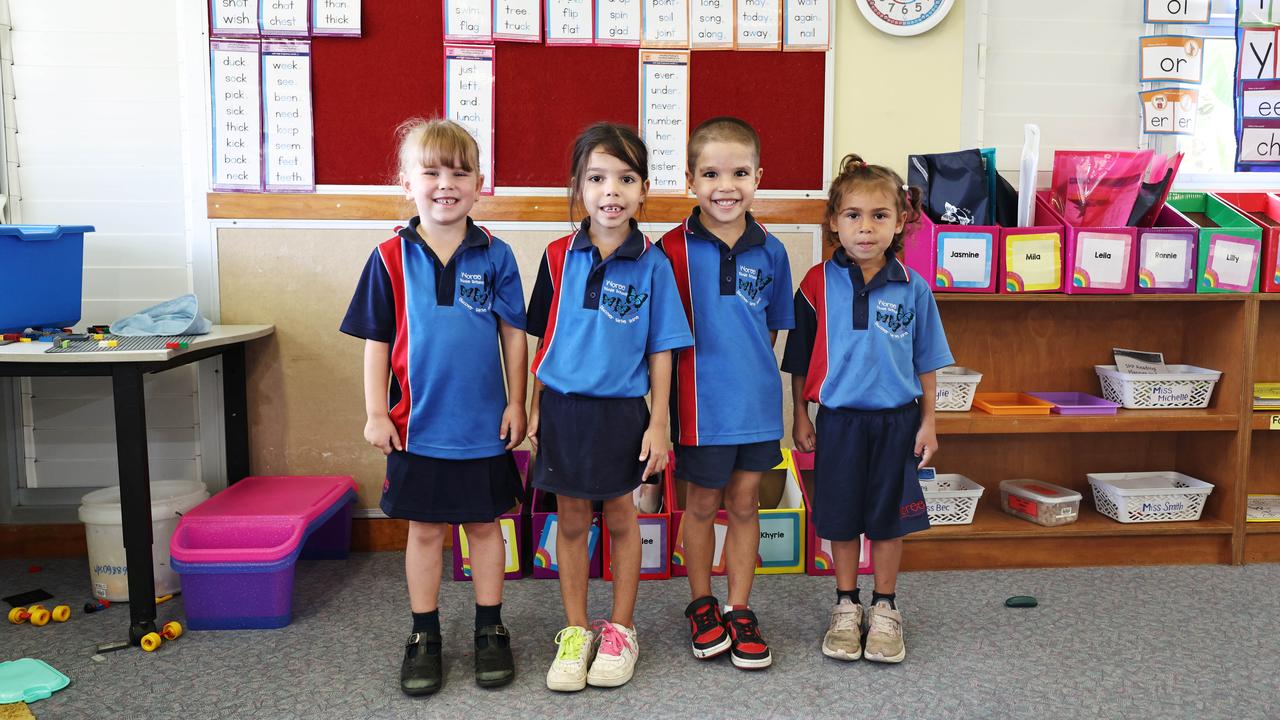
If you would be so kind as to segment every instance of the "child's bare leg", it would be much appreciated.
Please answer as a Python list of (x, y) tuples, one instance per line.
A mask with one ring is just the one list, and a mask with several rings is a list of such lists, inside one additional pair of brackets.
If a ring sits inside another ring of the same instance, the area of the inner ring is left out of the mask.
[(637, 522), (633, 497), (629, 494), (608, 500), (603, 503), (603, 511), (610, 535), (611, 570), (613, 575), (613, 607), (611, 621), (627, 627), (634, 626), (634, 615), (642, 555), (639, 528)]
[(711, 570), (715, 547), (714, 520), (722, 502), (723, 490), (705, 488), (693, 483), (687, 483), (686, 506), (681, 523), (686, 566), (692, 601), (711, 595)]
[(466, 533), (470, 552), (470, 560), (476, 605), (491, 606), (501, 604), (506, 562), (506, 551), (500, 526), (497, 521), (483, 523), (464, 523), (463, 528)]
[(748, 604), (758, 556), (760, 540), (759, 521), (759, 489), (762, 473), (757, 471), (734, 470), (724, 494), (724, 502), (729, 518), (725, 548), (729, 590), (727, 604), (735, 606)]
[(852, 591), (857, 588), (857, 576), (860, 559), (861, 541), (859, 537), (849, 541), (831, 541), (833, 563), (834, 563), (838, 590)]
[(591, 501), (559, 495), (557, 499), (557, 530), (556, 553), (562, 599), (568, 625), (590, 628), (587, 613), (588, 571), (589, 566), (588, 541), (592, 516)]
[(405, 569), (412, 613), (432, 612), (438, 608), (439, 589), (441, 584), (443, 539), (449, 525), (443, 523), (430, 523), (410, 521), (406, 549)]
[(875, 592), (880, 594), (893, 595), (896, 590), (896, 582), (900, 566), (903, 549), (903, 538), (898, 538), (891, 540), (871, 541), (872, 557), (874, 566)]

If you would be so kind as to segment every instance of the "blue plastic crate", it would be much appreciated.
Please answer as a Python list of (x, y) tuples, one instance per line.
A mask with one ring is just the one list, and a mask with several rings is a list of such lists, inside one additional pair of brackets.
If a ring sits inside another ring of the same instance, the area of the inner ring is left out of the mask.
[(80, 320), (82, 292), (84, 233), (94, 231), (94, 226), (46, 225), (0, 225), (0, 301), (0, 331), (18, 331), (28, 328), (72, 326)]

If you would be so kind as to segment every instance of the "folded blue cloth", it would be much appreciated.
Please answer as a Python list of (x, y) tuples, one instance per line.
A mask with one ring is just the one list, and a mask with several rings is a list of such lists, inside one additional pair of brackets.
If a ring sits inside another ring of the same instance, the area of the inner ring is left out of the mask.
[(112, 323), (109, 330), (112, 334), (126, 336), (155, 336), (200, 335), (209, 333), (212, 326), (210, 320), (199, 315), (198, 300), (194, 294), (187, 294), (158, 304)]

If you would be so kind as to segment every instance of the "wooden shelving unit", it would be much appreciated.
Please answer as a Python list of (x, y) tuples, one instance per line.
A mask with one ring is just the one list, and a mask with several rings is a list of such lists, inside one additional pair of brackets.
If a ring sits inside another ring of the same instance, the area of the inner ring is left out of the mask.
[[(1201, 410), (1120, 410), (1115, 416), (994, 416), (980, 411), (937, 414), (941, 448), (934, 464), (940, 472), (961, 472), (986, 488), (972, 525), (938, 527), (909, 537), (903, 567), (916, 569), (1213, 563), (1246, 562), (1246, 533), (1250, 548), (1265, 546), (1280, 558), (1280, 523), (1266, 529), (1247, 528), (1243, 520), (1245, 492), (1280, 492), (1280, 476), (1267, 486), (1250, 479), (1250, 465), (1260, 459), (1280, 471), (1280, 432), (1268, 449), (1250, 441), (1266, 432), (1250, 430), (1270, 418), (1255, 416), (1250, 403), (1255, 368), (1267, 342), (1274, 342), (1275, 378), (1280, 381), (1280, 305), (1250, 294), (1098, 296), (1061, 295), (989, 295), (937, 293), (940, 311), (957, 364), (984, 373), (978, 391), (1079, 391), (1101, 394), (1094, 365), (1108, 363), (1114, 346), (1161, 350), (1168, 361), (1222, 371), (1209, 408)], [(1096, 512), (1087, 473), (1174, 469), (1215, 485), (1199, 522), (1118, 523)], [(1084, 495), (1078, 522), (1049, 529), (1008, 515), (1000, 510), (999, 481), (1011, 478), (1034, 478), (1072, 488)]]

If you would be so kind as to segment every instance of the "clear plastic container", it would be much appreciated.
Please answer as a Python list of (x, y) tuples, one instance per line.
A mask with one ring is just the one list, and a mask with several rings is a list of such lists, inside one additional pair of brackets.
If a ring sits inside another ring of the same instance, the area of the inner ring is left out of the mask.
[(1001, 502), (1002, 509), (1007, 513), (1044, 526), (1050, 527), (1068, 524), (1077, 520), (1082, 494), (1054, 484), (1031, 479), (1011, 479), (1000, 482)]

